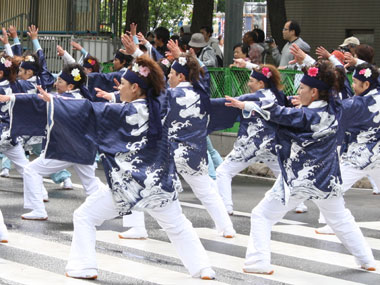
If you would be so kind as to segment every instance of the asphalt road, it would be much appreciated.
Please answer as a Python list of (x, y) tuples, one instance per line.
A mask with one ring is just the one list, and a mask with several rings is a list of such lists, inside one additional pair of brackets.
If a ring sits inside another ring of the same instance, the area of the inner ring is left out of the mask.
[[(85, 199), (84, 190), (78, 187), (71, 191), (60, 190), (60, 186), (48, 181), (44, 183), (48, 190), (50, 201), (45, 204), (49, 217), (48, 221), (23, 221), (20, 216), (27, 212), (23, 207), (22, 178), (13, 170), (10, 178), (0, 178), (0, 206), (10, 234), (9, 244), (0, 244), (0, 284), (105, 284), (199, 284), (208, 284), (209, 282), (191, 278), (175, 254), (166, 235), (149, 215), (146, 215), (146, 223), (150, 239), (143, 241), (134, 241), (118, 240), (117, 233), (124, 230), (121, 218), (108, 221), (98, 228), (97, 244), (99, 275), (98, 280), (77, 282), (64, 276), (64, 270), (68, 255), (73, 228), (72, 221), (72, 213)], [(241, 270), (243, 264), (250, 226), (249, 214), (252, 209), (262, 198), (274, 182), (237, 176), (233, 181), (233, 194), (235, 215), (231, 217), (238, 236), (233, 239), (225, 239), (217, 235), (212, 220), (188, 187), (180, 195), (184, 213), (193, 224), (199, 234), (217, 274), (217, 280), (209, 284), (314, 284), (380, 284), (380, 196), (374, 196), (370, 190), (349, 190), (346, 195), (346, 205), (352, 212), (371, 246), (378, 265), (378, 272), (370, 273), (359, 270), (354, 260), (334, 236), (322, 236), (314, 233), (314, 228), (318, 227), (318, 210), (312, 202), (306, 201), (309, 211), (303, 214), (289, 212), (279, 224), (275, 226), (272, 235), (272, 262), (275, 267), (275, 273), (270, 276), (244, 274)], [(103, 171), (97, 169), (97, 175), (105, 182)], [(73, 171), (73, 183), (80, 183)]]

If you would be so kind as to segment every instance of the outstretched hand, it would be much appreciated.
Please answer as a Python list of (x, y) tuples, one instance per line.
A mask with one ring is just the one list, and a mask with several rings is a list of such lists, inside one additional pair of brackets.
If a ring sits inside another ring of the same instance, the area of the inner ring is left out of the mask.
[(0, 94), (0, 103), (4, 103), (9, 102), (11, 97), (9, 96), (11, 95), (4, 95)]
[(347, 68), (351, 66), (355, 66), (357, 63), (357, 58), (356, 58), (349, 52), (345, 52), (344, 55), (345, 60), (346, 64), (345, 63), (344, 67)]
[(28, 36), (32, 39), (31, 40), (37, 39), (38, 37), (38, 28), (34, 25), (32, 25), (28, 27), (28, 33), (27, 31)]
[(80, 44), (74, 41), (71, 41), (70, 43), (74, 50), (76, 50), (81, 51), (83, 48)]
[(51, 95), (47, 92), (39, 85), (38, 84), (37, 88), (40, 93), (39, 92), (38, 97), (46, 102), (50, 102), (51, 100)]
[(8, 36), (7, 32), (5, 28), (2, 28), (2, 36), (0, 36), (0, 40), (4, 45), (9, 43)]
[(16, 26), (10, 25), (8, 29), (10, 36), (14, 39), (18, 37), (17, 32), (17, 28), (15, 27)]
[(234, 60), (233, 66), (235, 66), (241, 68), (246, 68), (246, 61), (244, 59), (240, 58), (236, 59), (232, 59)]
[(57, 45), (57, 55), (61, 57), (64, 55), (65, 50), (59, 45)]
[(306, 56), (305, 52), (300, 48), (299, 48), (297, 44), (292, 44), (290, 48), (290, 51), (294, 58), (293, 60), (289, 61), (289, 64), (294, 64), (299, 63), (297, 64), (302, 64)]
[(233, 107), (238, 108), (243, 110), (245, 106), (245, 102), (240, 101), (234, 98), (227, 95), (225, 97), (227, 101), (225, 104), (225, 105), (229, 107)]
[(179, 47), (177, 39), (175, 42), (173, 40), (169, 40), (167, 45), (167, 49), (168, 48), (170, 52), (172, 57), (176, 59), (180, 57), (181, 51)]
[(138, 33), (136, 33), (137, 29), (137, 24), (135, 23), (131, 23), (130, 26), (130, 32), (132, 36), (134, 36)]
[(121, 49), (120, 52), (130, 55), (132, 55), (137, 49), (136, 44), (134, 43), (132, 35), (126, 33), (121, 36), (121, 41), (125, 49)]
[(322, 46), (318, 46), (316, 50), (316, 54), (318, 55), (318, 59), (330, 59), (328, 58), (332, 55)]
[(94, 88), (94, 89), (97, 93), (96, 94), (97, 97), (106, 99), (106, 100), (110, 101), (112, 98), (112, 93), (108, 93), (108, 92), (101, 90), (103, 89), (98, 88)]
[(138, 41), (139, 39), (140, 44), (144, 45), (148, 42), (144, 36), (140, 31), (137, 35)]

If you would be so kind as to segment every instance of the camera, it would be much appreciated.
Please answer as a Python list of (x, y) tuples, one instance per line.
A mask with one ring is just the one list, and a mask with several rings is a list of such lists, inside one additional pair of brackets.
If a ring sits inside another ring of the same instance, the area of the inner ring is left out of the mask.
[(274, 42), (274, 38), (272, 37), (268, 37), (264, 40), (266, 41), (264, 42), (270, 44)]

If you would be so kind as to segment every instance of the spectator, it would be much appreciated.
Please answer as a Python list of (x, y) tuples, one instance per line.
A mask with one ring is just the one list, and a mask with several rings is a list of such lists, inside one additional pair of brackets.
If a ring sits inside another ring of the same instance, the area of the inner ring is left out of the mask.
[[(245, 61), (250, 61), (249, 57), (248, 56), (249, 47), (246, 44), (240, 43), (238, 44), (237, 44), (233, 47), (234, 55), (234, 60), (238, 59), (242, 59)], [(235, 63), (234, 63), (230, 65), (230, 67), (234, 66), (238, 67), (239, 66)]]
[(355, 37), (351, 36), (353, 37), (346, 38), (343, 43), (339, 46), (343, 53), (345, 52), (349, 52), (353, 55), (355, 55), (355, 47), (359, 45), (360, 45), (360, 41)]
[(256, 33), (258, 41), (257, 43), (264, 48), (264, 51), (262, 53), (262, 63), (265, 63), (266, 61), (266, 57), (269, 52), (269, 48), (268, 44), (265, 43), (265, 34), (263, 30), (258, 28), (256, 28), (252, 31)]
[(155, 37), (153, 32), (149, 31), (146, 36), (146, 40), (149, 41), (153, 46), (154, 42), (154, 37)]
[(190, 35), (191, 37), (190, 25), (185, 25), (181, 27), (180, 30), (180, 37), (183, 37), (185, 35)]
[(370, 46), (366, 44), (361, 44), (357, 46), (356, 46), (354, 51), (357, 58), (362, 60), (368, 63), (373, 64), (374, 54), (374, 49)]
[(264, 48), (258, 44), (258, 37), (256, 33), (252, 31), (245, 33), (243, 37), (243, 43), (249, 46), (249, 52), (248, 54), (251, 61), (253, 63), (258, 65), (262, 63), (262, 54), (264, 50)]
[(217, 67), (217, 61), (216, 56), (213, 49), (208, 45), (207, 44), (202, 34), (200, 33), (194, 33), (191, 38), (189, 45), (194, 51), (199, 60), (203, 62), (205, 66), (210, 67)]
[(298, 23), (293, 20), (289, 20), (291, 21), (286, 22), (283, 29), (283, 39), (287, 41), (281, 52), (281, 54), (275, 42), (271, 43), (270, 47), (272, 48), (272, 56), (275, 62), (281, 69), (293, 67), (289, 63), (289, 61), (293, 60), (293, 56), (290, 52), (290, 48), (292, 44), (297, 44), (299, 48), (306, 53), (310, 53), (310, 46), (300, 37), (301, 29)]
[(219, 47), (224, 57), (224, 38), (222, 34), (221, 33), (218, 37)]
[(201, 32), (204, 37), (205, 41), (210, 47), (212, 47), (215, 53), (217, 60), (218, 66), (223, 66), (223, 54), (220, 48), (219, 47), (219, 42), (217, 39), (213, 38), (212, 37), (213, 30), (212, 27), (208, 26), (202, 26), (200, 29), (200, 34)]
[(159, 27), (154, 30), (155, 37), (154, 39), (155, 43), (155, 47), (158, 52), (164, 57), (165, 57), (165, 52), (168, 51), (167, 46), (168, 41), (170, 36), (170, 34), (169, 30), (163, 27)]

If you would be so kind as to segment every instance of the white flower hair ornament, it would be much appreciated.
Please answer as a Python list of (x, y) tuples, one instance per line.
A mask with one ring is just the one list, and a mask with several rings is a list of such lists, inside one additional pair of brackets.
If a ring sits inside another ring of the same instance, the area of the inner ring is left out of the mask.
[(134, 63), (132, 67), (132, 71), (136, 72), (137, 74), (139, 71), (139, 67), (137, 63)]
[(24, 61), (33, 62), (35, 62), (35, 60), (33, 56), (29, 55), (27, 56), (26, 56)]
[(72, 77), (73, 75), (74, 81), (80, 81), (81, 79), (80, 72), (78, 68), (74, 68), (71, 72)]
[(188, 60), (184, 57), (179, 57), (178, 59), (178, 63), (182, 65), (182, 66), (186, 65), (187, 61)]
[(7, 68), (11, 67), (12, 66), (12, 62), (8, 60), (3, 57), (1, 57), (0, 62)]
[(368, 78), (372, 76), (372, 72), (370, 68), (365, 68), (367, 69), (361, 69), (359, 72), (360, 75), (362, 75), (366, 78)]

